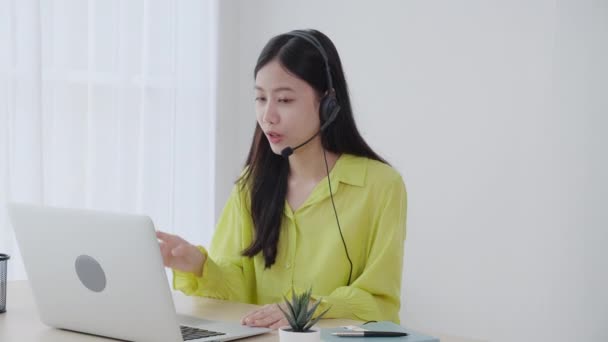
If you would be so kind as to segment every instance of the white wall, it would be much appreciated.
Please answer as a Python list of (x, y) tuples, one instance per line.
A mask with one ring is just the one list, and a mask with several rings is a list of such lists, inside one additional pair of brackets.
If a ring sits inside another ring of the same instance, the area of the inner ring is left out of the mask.
[(220, 210), (246, 155), (254, 125), (252, 72), (258, 53), (271, 36), (297, 28), (317, 28), (330, 36), (338, 48), (346, 71), (358, 124), (368, 142), (403, 174), (408, 188), (409, 204), (402, 317), (404, 325), (424, 330), (496, 341), (608, 341), (608, 330), (600, 328), (608, 323), (608, 254), (603, 247), (608, 245), (608, 216), (604, 207), (608, 204), (608, 136), (604, 133), (608, 127), (608, 1), (325, 1), (227, 1), (220, 3), (223, 63), (220, 72), (220, 118), (218, 122), (218, 156), (222, 156), (216, 172), (218, 181), (216, 198)]

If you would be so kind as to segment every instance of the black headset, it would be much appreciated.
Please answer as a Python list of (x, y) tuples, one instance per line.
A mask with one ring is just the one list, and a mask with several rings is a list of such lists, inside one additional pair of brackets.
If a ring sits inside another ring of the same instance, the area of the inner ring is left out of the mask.
[(304, 39), (315, 47), (321, 55), (324, 61), (328, 85), (327, 91), (321, 99), (319, 111), (323, 122), (322, 121), (321, 131), (336, 119), (337, 115), (340, 110), (340, 106), (337, 100), (334, 87), (333, 89), (333, 80), (331, 74), (330, 67), (326, 51), (313, 34), (304, 30), (295, 30), (285, 34), (288, 35), (298, 37)]
[[(281, 153), (284, 157), (289, 157), (295, 149), (299, 148), (309, 142), (318, 134), (323, 131), (336, 119), (337, 115), (340, 110), (340, 106), (337, 100), (333, 85), (327, 53), (321, 44), (312, 33), (302, 30), (295, 30), (285, 34), (297, 37), (304, 39), (315, 47), (321, 55), (324, 61), (328, 85), (328, 89), (320, 101), (320, 105), (319, 110), (322, 121), (323, 121), (319, 131), (305, 142), (294, 148), (288, 147), (284, 149)], [(326, 168), (328, 185), (332, 204), (337, 224), (344, 248), (350, 267), (347, 286), (351, 284), (353, 265), (344, 239), (334, 201), (329, 174), (329, 170), (325, 150), (323, 150), (323, 154)]]

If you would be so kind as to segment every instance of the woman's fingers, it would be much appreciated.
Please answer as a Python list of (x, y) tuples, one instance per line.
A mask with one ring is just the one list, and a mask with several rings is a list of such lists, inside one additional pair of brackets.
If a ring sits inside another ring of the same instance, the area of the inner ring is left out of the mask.
[(281, 327), (289, 325), (287, 320), (283, 316), (283, 318), (276, 322), (272, 324), (269, 328), (273, 329), (274, 330), (281, 328)]
[(280, 321), (283, 317), (282, 313), (279, 311), (272, 311), (267, 313), (266, 317), (262, 317), (262, 318), (257, 320), (253, 323), (257, 325), (257, 326), (268, 327), (269, 327)]
[(170, 234), (168, 234), (164, 232), (160, 231), (156, 231), (156, 235), (157, 239), (159, 239), (163, 241), (167, 241), (171, 238)]
[(163, 258), (163, 262), (165, 266), (173, 268), (184, 262), (184, 260), (178, 260), (181, 258), (185, 257), (187, 254), (188, 243), (182, 239), (177, 236), (165, 233), (161, 231), (157, 231), (156, 235), (159, 240), (159, 245), (161, 250), (161, 254)]
[(171, 252), (171, 248), (165, 243), (161, 241), (159, 244), (164, 265), (167, 267), (170, 267), (171, 259), (172, 259)]
[(267, 308), (268, 305), (265, 306), (261, 308), (257, 309), (256, 309), (246, 314), (242, 319), (242, 323), (246, 325), (250, 325), (254, 324), (255, 321), (265, 316), (264, 312)]
[(157, 231), (156, 234), (161, 251), (164, 266), (186, 272), (191, 272), (201, 277), (201, 269), (204, 262), (204, 255), (197, 248), (178, 236), (165, 233), (161, 231)]
[(262, 310), (261, 307), (260, 309), (256, 309), (249, 312), (242, 317), (241, 322), (242, 324), (247, 325), (248, 325), (253, 322), (253, 321), (252, 317)]
[(274, 325), (279, 327), (286, 324), (286, 320), (283, 322), (280, 321), (285, 318), (282, 313), (275, 304), (270, 304), (249, 313), (242, 318), (241, 323), (249, 326), (264, 327), (270, 327)]
[(182, 238), (176, 235), (169, 234), (161, 231), (156, 231), (156, 237), (163, 242), (164, 242), (174, 247), (181, 243), (182, 243), (186, 242)]
[(253, 310), (253, 311), (246, 313), (241, 319), (241, 324), (243, 325), (247, 325), (249, 321), (249, 317), (254, 313), (258, 311), (257, 310)]
[(183, 257), (187, 255), (187, 251), (188, 245), (182, 243), (178, 245), (175, 248), (171, 249), (171, 255), (175, 257)]

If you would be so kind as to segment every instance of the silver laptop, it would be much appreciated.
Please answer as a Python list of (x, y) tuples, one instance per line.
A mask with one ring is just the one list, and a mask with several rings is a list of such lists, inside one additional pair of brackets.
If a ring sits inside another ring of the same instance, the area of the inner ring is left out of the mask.
[(224, 322), (204, 320), (189, 316), (177, 315), (170, 290), (152, 220), (146, 216), (73, 209), (64, 209), (12, 203), (8, 205), (9, 214), (22, 255), (41, 320), (46, 324), (53, 327), (131, 341), (156, 341), (160, 342), (230, 340), (265, 333), (271, 329), (242, 326), (239, 322)]

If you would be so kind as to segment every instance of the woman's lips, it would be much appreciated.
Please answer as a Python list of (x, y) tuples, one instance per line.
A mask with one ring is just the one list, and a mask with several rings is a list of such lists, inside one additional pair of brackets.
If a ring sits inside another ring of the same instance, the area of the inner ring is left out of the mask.
[(276, 144), (280, 143), (283, 139), (283, 136), (280, 134), (273, 132), (268, 132), (266, 134), (269, 140), (272, 144)]

